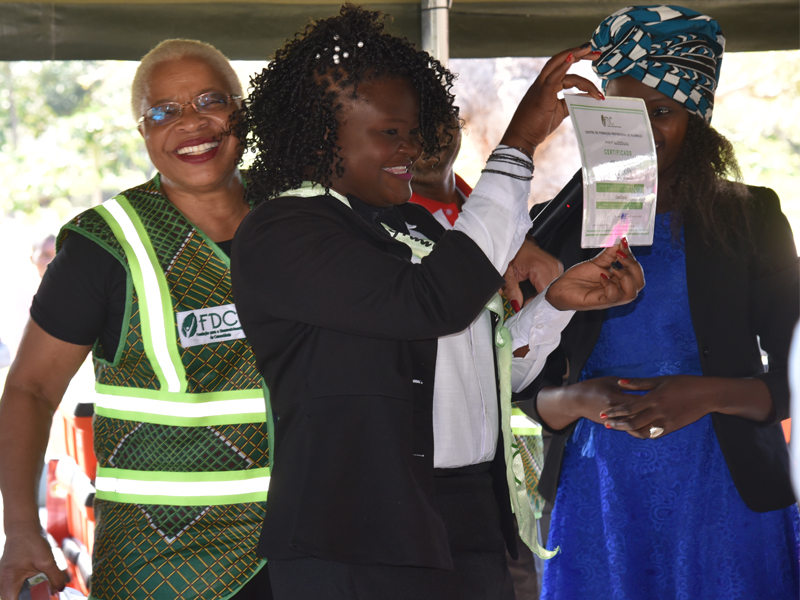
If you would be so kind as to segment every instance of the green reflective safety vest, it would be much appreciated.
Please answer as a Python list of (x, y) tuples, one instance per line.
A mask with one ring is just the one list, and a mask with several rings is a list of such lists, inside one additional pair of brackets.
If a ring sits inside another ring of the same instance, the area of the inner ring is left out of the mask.
[(91, 596), (99, 600), (218, 599), (230, 597), (264, 565), (255, 553), (269, 482), (269, 444), (265, 390), (250, 347), (241, 328), (232, 296), (228, 256), (190, 223), (161, 193), (158, 175), (153, 181), (129, 190), (73, 219), (59, 233), (59, 247), (65, 236), (76, 232), (93, 240), (120, 261), (127, 271), (127, 300), (120, 344), (112, 357), (97, 343), (92, 351), (96, 377), (94, 447), (98, 462), (95, 507), (96, 525)]

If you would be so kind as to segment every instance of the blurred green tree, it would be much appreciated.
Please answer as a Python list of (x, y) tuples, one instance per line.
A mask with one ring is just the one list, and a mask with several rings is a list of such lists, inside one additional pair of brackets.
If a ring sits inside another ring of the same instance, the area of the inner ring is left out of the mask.
[(136, 64), (116, 61), (47, 61), (2, 63), (2, 89), (0, 93), (0, 169), (0, 213), (34, 213), (42, 206), (61, 205), (63, 210), (96, 204), (118, 192), (140, 182), (151, 174), (152, 169), (134, 120), (129, 111), (130, 84)]

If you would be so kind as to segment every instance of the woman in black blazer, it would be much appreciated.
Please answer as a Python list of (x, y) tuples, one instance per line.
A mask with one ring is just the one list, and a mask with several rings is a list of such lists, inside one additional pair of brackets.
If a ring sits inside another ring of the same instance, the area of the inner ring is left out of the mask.
[[(423, 151), (438, 154), (458, 116), (449, 89), (453, 76), (427, 54), (383, 32), (380, 15), (346, 5), (338, 16), (312, 24), (285, 47), (253, 83), (247, 114), (259, 154), (251, 171), (248, 191), (258, 203), (235, 235), (231, 265), (237, 309), (269, 390), (274, 426), (271, 481), (259, 553), (267, 559), (275, 599), (353, 599), (474, 600), (514, 598), (503, 543), (517, 486), (507, 465), (503, 431), (510, 431), (510, 399), (504, 379), (498, 389), (493, 351), (497, 350), (497, 372), (510, 374), (513, 338), (490, 314), (504, 272), (530, 226), (527, 208), (533, 149), (566, 114), (556, 92), (575, 84), (600, 97), (586, 80), (566, 75), (570, 64), (591, 52), (580, 47), (555, 56), (526, 96), (455, 227), (445, 234), (423, 207), (405, 205), (411, 195), (410, 167)], [(634, 298), (643, 281), (636, 261), (626, 255), (624, 272), (612, 272), (613, 249), (559, 278), (533, 307), (561, 319), (568, 308), (606, 306)], [(442, 368), (438, 338), (459, 338), (458, 358)], [(477, 415), (477, 428), (459, 427), (465, 415)], [(483, 374), (476, 386), (458, 386), (477, 372)], [(529, 353), (544, 358), (540, 342), (530, 343)]]
[[(527, 391), (527, 409), (554, 435), (538, 489), (555, 504), (548, 546), (562, 551), (545, 565), (543, 598), (671, 598), (796, 597), (798, 592), (798, 514), (788, 475), (788, 454), (779, 421), (788, 417), (787, 354), (800, 299), (797, 258), (792, 235), (774, 192), (727, 181), (724, 176), (739, 173), (730, 144), (708, 125), (714, 94), (697, 91), (717, 79), (724, 40), (715, 21), (681, 7), (631, 7), (609, 17), (596, 31), (592, 43), (602, 54), (595, 67), (609, 94), (644, 99), (655, 137), (659, 171), (657, 215), (653, 248), (637, 248), (636, 254), (648, 275), (647, 287), (635, 302), (625, 307), (575, 315), (538, 380)], [(582, 259), (580, 215), (575, 215), (545, 248), (569, 266)], [(665, 64), (672, 68), (666, 75), (683, 84), (665, 88), (659, 78)], [(759, 343), (770, 358), (767, 372), (762, 363)]]

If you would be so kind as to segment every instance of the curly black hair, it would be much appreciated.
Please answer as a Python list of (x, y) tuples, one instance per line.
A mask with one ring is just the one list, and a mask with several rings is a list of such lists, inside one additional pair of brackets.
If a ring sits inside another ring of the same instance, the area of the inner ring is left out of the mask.
[[(251, 79), (250, 96), (239, 117), (238, 127), (249, 129), (248, 147), (257, 154), (248, 174), (248, 196), (253, 203), (267, 200), (308, 180), (330, 187), (333, 173), (340, 177), (344, 171), (337, 149), (337, 114), (342, 105), (340, 96), (347, 90), (355, 97), (359, 85), (386, 77), (401, 77), (407, 79), (419, 94), (420, 106), (419, 135), (423, 152), (437, 156), (452, 136), (448, 130), (458, 122), (458, 111), (451, 91), (454, 75), (427, 53), (416, 49), (407, 41), (384, 32), (384, 15), (347, 4), (341, 7), (339, 15), (311, 23), (278, 51), (269, 66)], [(239, 129), (240, 140), (246, 138)]]
[(690, 114), (686, 133), (674, 176), (667, 191), (671, 208), (677, 217), (671, 220), (673, 238), (679, 239), (681, 224), (687, 220), (697, 224), (701, 227), (706, 243), (719, 245), (729, 251), (737, 241), (749, 241), (751, 231), (749, 219), (752, 197), (747, 187), (741, 183), (742, 176), (731, 142), (696, 114)]

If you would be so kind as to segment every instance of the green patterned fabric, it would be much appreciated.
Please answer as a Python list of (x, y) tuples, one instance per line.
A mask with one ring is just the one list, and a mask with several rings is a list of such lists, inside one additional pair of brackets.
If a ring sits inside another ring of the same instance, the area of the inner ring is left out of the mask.
[[(538, 490), (539, 481), (541, 476), (544, 460), (542, 435), (520, 435), (514, 430), (518, 429), (512, 425), (512, 430), (515, 440), (515, 449), (519, 451), (525, 471), (525, 481), (528, 497), (533, 511), (537, 519), (541, 517), (544, 506), (545, 500)], [(505, 316), (504, 321), (509, 319), (516, 313), (505, 295), (501, 294)]]
[[(226, 597), (246, 583), (263, 564), (254, 552), (264, 514), (264, 502), (194, 506), (139, 504), (95, 500), (97, 522), (91, 596), (100, 600), (213, 599)], [(254, 423), (185, 427), (94, 416), (94, 445), (99, 467), (154, 472), (195, 473), (263, 469), (269, 466), (267, 423)], [(174, 313), (233, 304), (228, 257), (187, 221), (160, 192), (158, 178), (123, 193), (141, 221), (165, 276)], [(105, 356), (98, 344), (93, 351), (97, 383), (118, 388), (159, 389), (159, 381), (144, 349), (137, 291), (133, 286), (124, 249), (100, 214), (93, 209), (83, 213), (65, 226), (58, 238), (59, 246), (65, 236), (78, 233), (91, 239), (119, 258), (128, 271), (128, 302), (122, 339), (114, 356)], [(263, 389), (250, 346), (244, 338), (180, 347), (180, 360), (186, 372), (187, 394)]]
[(222, 598), (240, 588), (257, 570), (260, 564), (252, 552), (256, 538), (251, 524), (263, 520), (263, 508), (256, 503), (201, 507), (183, 507), (129, 504), (101, 501), (95, 501), (97, 525), (92, 582), (92, 597), (107, 599), (167, 599)]
[(543, 466), (544, 455), (543, 454), (543, 439), (541, 434), (537, 435), (526, 435), (522, 436), (514, 434), (514, 437), (524, 466), (526, 490), (533, 511), (537, 519), (541, 518), (545, 503), (545, 500), (538, 490), (539, 483)]

